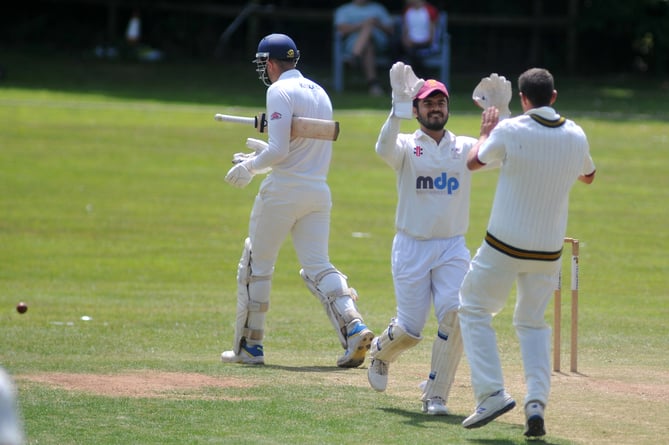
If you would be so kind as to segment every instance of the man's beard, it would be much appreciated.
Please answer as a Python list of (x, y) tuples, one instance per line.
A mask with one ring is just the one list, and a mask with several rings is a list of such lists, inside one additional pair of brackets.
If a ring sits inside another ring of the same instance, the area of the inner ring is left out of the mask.
[[(418, 118), (419, 123), (429, 130), (436, 131), (443, 130), (448, 120), (448, 115), (444, 115), (441, 113), (430, 113), (427, 118), (419, 117)], [(442, 119), (436, 120), (430, 118), (430, 116), (437, 116), (441, 115)]]

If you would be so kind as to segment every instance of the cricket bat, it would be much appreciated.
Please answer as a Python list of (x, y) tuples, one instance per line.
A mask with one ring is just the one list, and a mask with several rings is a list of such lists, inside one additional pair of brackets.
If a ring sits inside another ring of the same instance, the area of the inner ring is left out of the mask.
[[(330, 120), (302, 117), (293, 117), (291, 127), (291, 137), (300, 137), (336, 141), (339, 133), (339, 122)], [(221, 122), (230, 122), (251, 125), (261, 133), (266, 132), (267, 124), (265, 113), (260, 113), (254, 117), (248, 117), (220, 114), (215, 114), (215, 120)]]

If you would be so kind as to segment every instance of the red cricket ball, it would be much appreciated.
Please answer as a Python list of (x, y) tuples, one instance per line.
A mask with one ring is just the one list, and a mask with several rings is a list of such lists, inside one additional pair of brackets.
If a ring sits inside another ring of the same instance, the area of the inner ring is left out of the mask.
[(16, 308), (17, 312), (21, 313), (21, 314), (25, 313), (28, 309), (27, 303), (21, 302), (17, 304)]

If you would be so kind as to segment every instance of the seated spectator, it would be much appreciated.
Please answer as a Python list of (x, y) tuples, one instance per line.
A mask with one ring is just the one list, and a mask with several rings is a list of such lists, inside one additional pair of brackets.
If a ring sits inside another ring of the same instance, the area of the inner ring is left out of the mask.
[(403, 12), (402, 23), (401, 50), (401, 59), (407, 64), (411, 65), (417, 75), (425, 78), (429, 77), (425, 71), (422, 61), (421, 50), (425, 50), (430, 48), (434, 41), (436, 27), (438, 22), (439, 12), (437, 8), (433, 5), (424, 0), (405, 0), (405, 8)]
[(376, 66), (377, 53), (390, 50), (391, 36), (393, 32), (393, 20), (389, 12), (382, 4), (367, 0), (354, 0), (338, 7), (335, 11), (334, 23), (337, 30), (344, 38), (344, 50), (350, 57), (353, 64), (361, 67), (369, 88), (369, 94), (376, 96), (384, 94), (377, 77)]

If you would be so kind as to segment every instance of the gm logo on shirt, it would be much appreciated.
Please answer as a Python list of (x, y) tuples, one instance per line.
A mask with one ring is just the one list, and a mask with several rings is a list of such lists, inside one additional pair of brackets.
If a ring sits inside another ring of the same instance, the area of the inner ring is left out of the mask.
[(442, 172), (440, 176), (435, 177), (425, 176), (418, 176), (416, 180), (416, 190), (435, 190), (441, 191), (446, 190), (449, 195), (451, 194), (459, 188), (459, 182), (457, 178), (452, 176), (449, 177), (446, 172)]

